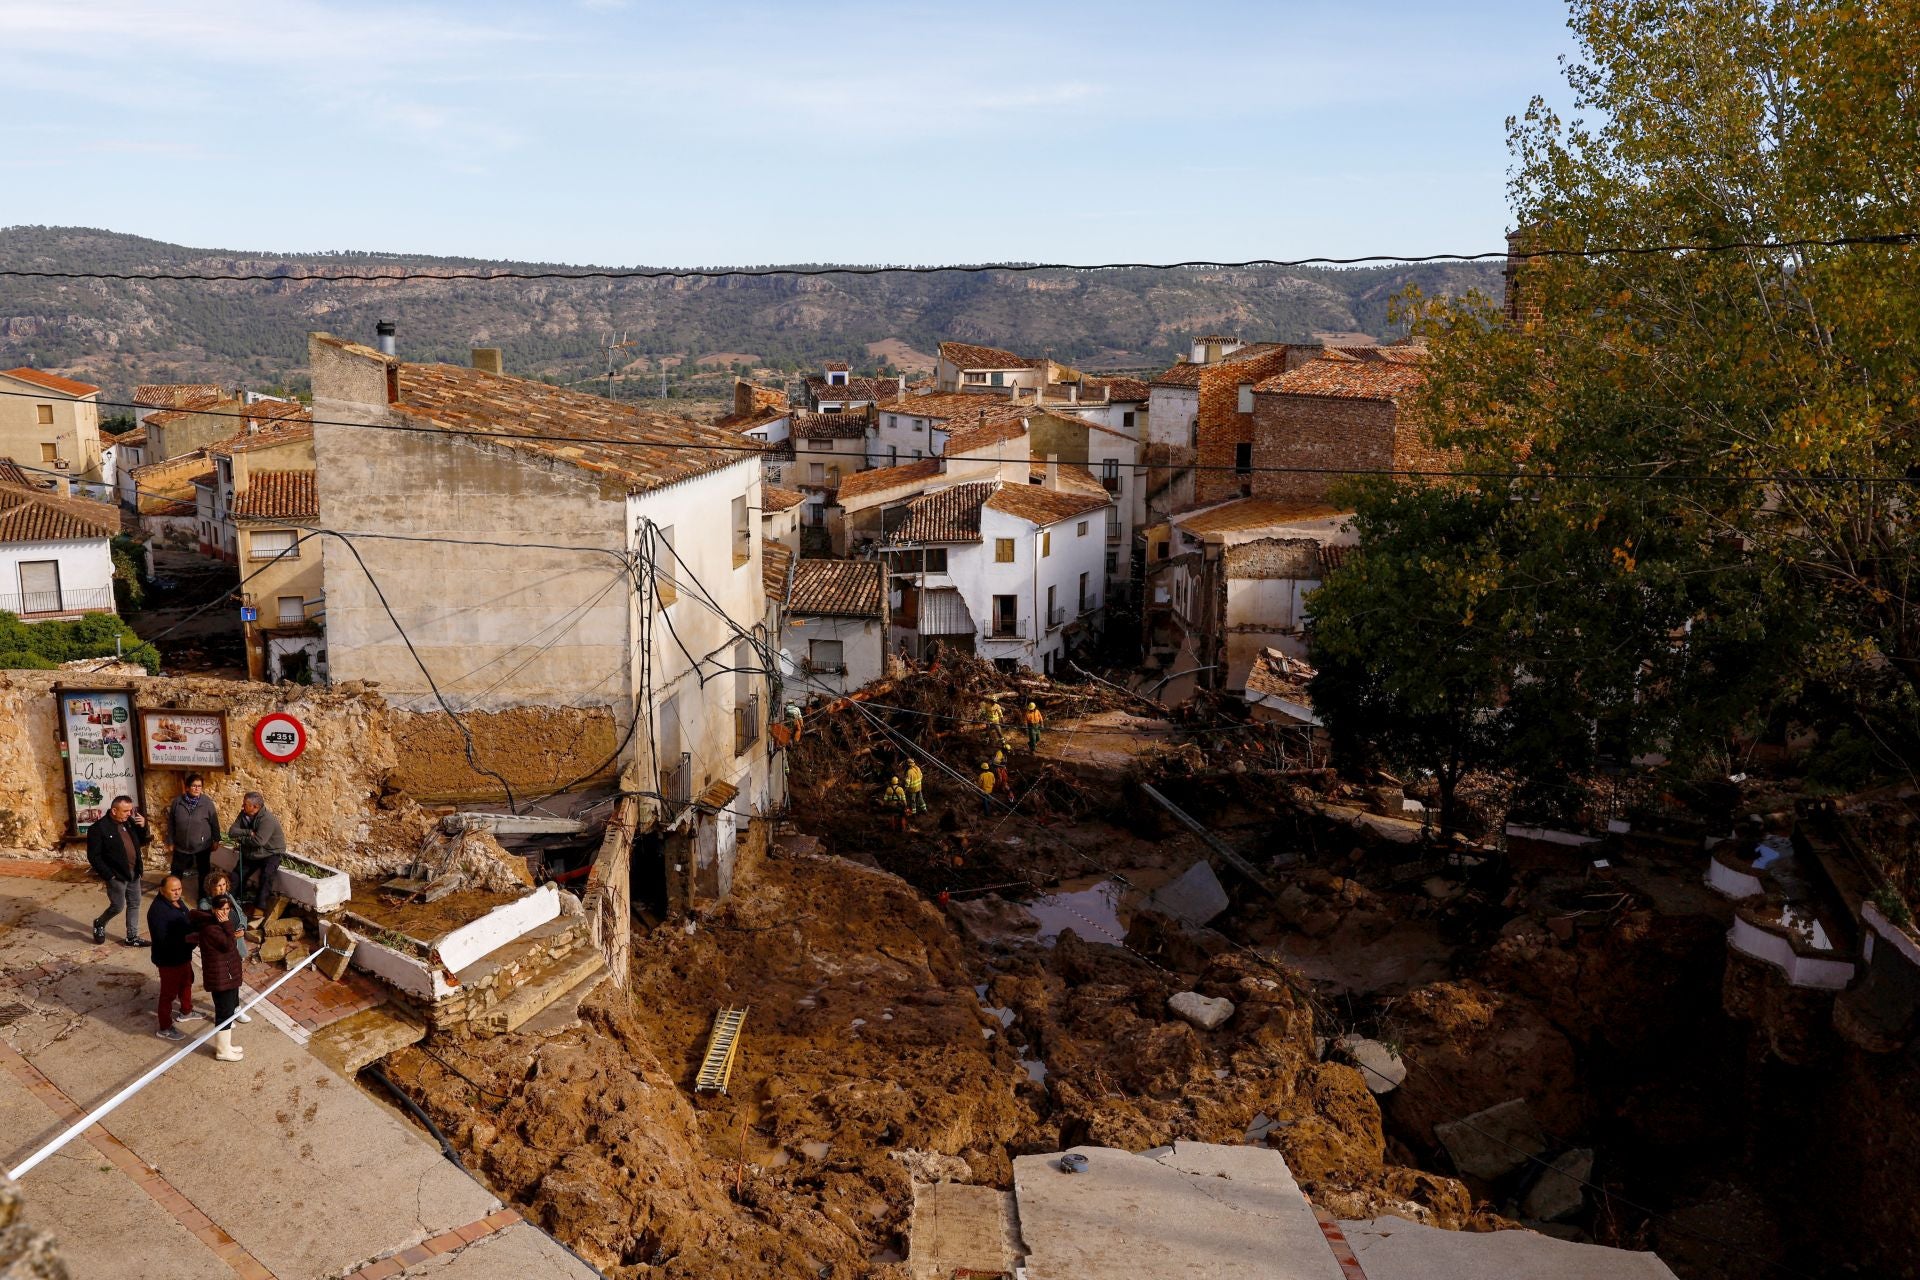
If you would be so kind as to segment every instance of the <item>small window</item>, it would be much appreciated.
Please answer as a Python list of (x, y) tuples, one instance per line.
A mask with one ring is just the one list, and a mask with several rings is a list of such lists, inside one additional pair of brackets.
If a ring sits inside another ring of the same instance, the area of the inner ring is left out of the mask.
[(1089, 532), (1089, 521), (1080, 521), (1077, 525), (1076, 537), (1083, 537), (1087, 536)]
[(677, 590), (674, 579), (679, 570), (679, 562), (674, 547), (674, 528), (670, 526), (658, 526), (655, 531), (654, 543), (651, 549), (653, 561), (653, 580), (656, 590), (656, 598), (661, 608), (677, 602)]
[(809, 666), (812, 672), (840, 675), (845, 674), (843, 651), (843, 641), (816, 639), (809, 641)]
[(1043, 558), (1051, 555), (1051, 530), (1043, 531), (1041, 550), (1041, 555)]
[(1123, 428), (1128, 429), (1134, 429), (1136, 422), (1136, 415), (1134, 411), (1125, 411), (1122, 415), (1122, 420)]
[(1003, 372), (995, 371), (990, 374), (989, 381), (989, 385), (997, 387), (1005, 385), (1005, 376)]
[(809, 474), (811, 480), (816, 483), (824, 483), (825, 479), (825, 465), (817, 462), (810, 465)]
[(54, 415), (53, 406), (49, 404), (36, 405), (36, 420), (39, 425), (54, 425)]
[(751, 561), (751, 533), (749, 524), (747, 499), (744, 495), (735, 497), (731, 501), (732, 527), (732, 551), (734, 567), (738, 569)]
[(296, 544), (296, 533), (292, 530), (259, 530), (251, 533), (249, 556), (251, 560), (295, 559), (299, 558), (299, 548)]
[(947, 569), (947, 549), (943, 547), (928, 549), (925, 553), (925, 560), (926, 572), (933, 573), (945, 573)]
[(919, 449), (913, 449), (913, 460), (918, 461), (923, 459), (923, 451)]
[(277, 597), (277, 620), (282, 623), (301, 623), (305, 617), (304, 599), (300, 594)]
[(1013, 538), (995, 538), (995, 559), (997, 563), (1012, 563), (1015, 559), (1015, 543)]
[(1117, 553), (1109, 550), (1105, 555), (1105, 572), (1110, 577), (1115, 576), (1118, 571)]
[(1241, 382), (1238, 387), (1238, 412), (1249, 415), (1253, 410), (1253, 382)]
[(1164, 561), (1170, 558), (1170, 542), (1163, 541), (1157, 544), (1156, 551), (1156, 559)]
[(1092, 606), (1093, 600), (1089, 593), (1089, 574), (1084, 572), (1078, 576), (1078, 612), (1085, 614)]
[(1235, 472), (1241, 476), (1251, 475), (1252, 461), (1252, 443), (1240, 443), (1235, 445)]
[(44, 464), (58, 461), (57, 444), (47, 443), (40, 444), (41, 460)]
[(922, 421), (917, 418), (912, 421), (912, 430), (917, 433), (924, 429)]

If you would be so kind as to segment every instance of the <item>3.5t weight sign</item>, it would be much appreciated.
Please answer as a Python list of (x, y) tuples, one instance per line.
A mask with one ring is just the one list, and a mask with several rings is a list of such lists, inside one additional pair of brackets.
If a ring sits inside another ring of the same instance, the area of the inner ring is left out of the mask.
[(308, 734), (303, 724), (293, 716), (283, 713), (274, 713), (264, 717), (255, 726), (254, 739), (257, 750), (264, 758), (277, 763), (290, 763), (301, 755), (308, 743)]

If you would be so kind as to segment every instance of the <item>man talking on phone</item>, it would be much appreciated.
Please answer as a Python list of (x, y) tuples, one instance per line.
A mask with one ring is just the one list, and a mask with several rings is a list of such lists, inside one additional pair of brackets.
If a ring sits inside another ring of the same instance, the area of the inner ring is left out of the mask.
[(108, 897), (108, 908), (93, 921), (93, 940), (96, 945), (105, 943), (107, 926), (115, 914), (124, 911), (126, 923), (126, 946), (143, 947), (149, 944), (139, 933), (143, 849), (150, 838), (146, 816), (136, 811), (133, 799), (125, 794), (114, 798), (107, 815), (88, 826), (87, 853), (90, 868), (104, 881)]

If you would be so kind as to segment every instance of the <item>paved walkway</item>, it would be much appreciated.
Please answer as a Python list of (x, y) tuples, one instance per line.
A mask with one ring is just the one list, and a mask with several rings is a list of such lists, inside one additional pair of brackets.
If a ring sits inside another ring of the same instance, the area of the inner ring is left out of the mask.
[[(439, 1280), (587, 1280), (594, 1273), (451, 1164), (407, 1119), (332, 1072), (304, 1048), (305, 1033), (364, 1004), (365, 991), (342, 985), (329, 1001), (296, 981), (285, 988), (287, 1006), (236, 1030), (248, 1058), (239, 1064), (215, 1063), (208, 1048), (194, 1054), (22, 1179), (33, 1225), (55, 1236), (73, 1275), (131, 1280), (193, 1280), (230, 1275), (250, 1280), (373, 1280), (430, 1275)], [(91, 943), (89, 923), (105, 902), (93, 881), (33, 863), (0, 863), (0, 1161), (7, 1169), (178, 1048), (153, 1037), (157, 979), (146, 951)]]

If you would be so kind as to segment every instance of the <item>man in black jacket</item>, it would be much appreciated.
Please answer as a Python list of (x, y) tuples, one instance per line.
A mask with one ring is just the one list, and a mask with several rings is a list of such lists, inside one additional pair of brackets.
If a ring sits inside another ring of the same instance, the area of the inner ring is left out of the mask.
[(106, 927), (116, 913), (125, 911), (127, 946), (148, 946), (147, 940), (139, 935), (139, 909), (141, 897), (142, 850), (150, 838), (146, 817), (135, 810), (133, 798), (125, 795), (115, 797), (107, 815), (91, 824), (87, 832), (88, 860), (91, 869), (105, 882), (109, 907), (93, 921), (93, 940), (96, 945), (106, 942)]
[(160, 978), (157, 1036), (165, 1040), (178, 1041), (185, 1037), (174, 1026), (173, 1006), (177, 999), (179, 1007), (178, 1021), (189, 1022), (205, 1019), (192, 1008), (192, 957), (195, 944), (195, 928), (190, 922), (190, 910), (184, 898), (184, 887), (179, 875), (168, 875), (147, 914), (148, 934), (151, 941), (151, 956)]
[(222, 829), (214, 802), (204, 794), (204, 780), (197, 772), (185, 776), (183, 794), (174, 800), (168, 811), (168, 839), (172, 848), (171, 874), (183, 876), (190, 870), (196, 874), (196, 890), (202, 889), (210, 868), (210, 852), (220, 841)]

